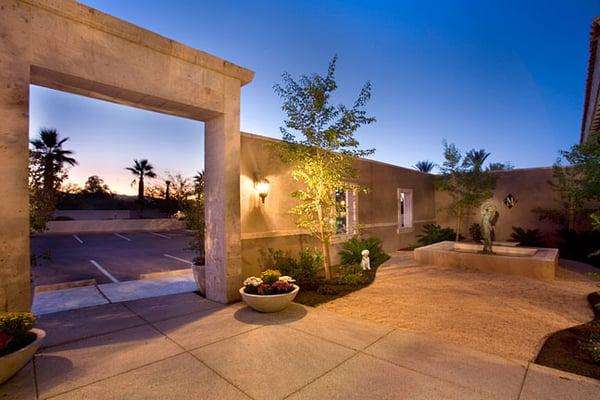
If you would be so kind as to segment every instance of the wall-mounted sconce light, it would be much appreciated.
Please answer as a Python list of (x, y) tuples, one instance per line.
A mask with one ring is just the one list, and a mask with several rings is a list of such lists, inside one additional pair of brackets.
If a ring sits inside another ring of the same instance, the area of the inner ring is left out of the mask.
[(264, 178), (260, 178), (262, 179), (257, 179), (255, 182), (255, 189), (261, 199), (263, 204), (264, 204), (266, 198), (269, 192), (270, 186), (270, 184), (268, 180)]

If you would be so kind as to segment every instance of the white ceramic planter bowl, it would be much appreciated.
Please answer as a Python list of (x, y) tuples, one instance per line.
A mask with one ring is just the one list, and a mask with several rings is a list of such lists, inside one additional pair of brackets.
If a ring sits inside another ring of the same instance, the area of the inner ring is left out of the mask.
[(33, 357), (33, 356), (39, 348), (45, 336), (45, 331), (34, 328), (30, 331), (36, 334), (36, 339), (27, 346), (13, 353), (8, 354), (0, 358), (0, 384), (2, 384), (14, 375), (30, 361)]
[(252, 308), (257, 311), (265, 313), (269, 313), (281, 311), (289, 306), (295, 298), (300, 288), (296, 285), (292, 285), (296, 288), (291, 292), (282, 294), (270, 295), (258, 295), (245, 293), (243, 286), (239, 291), (245, 303)]

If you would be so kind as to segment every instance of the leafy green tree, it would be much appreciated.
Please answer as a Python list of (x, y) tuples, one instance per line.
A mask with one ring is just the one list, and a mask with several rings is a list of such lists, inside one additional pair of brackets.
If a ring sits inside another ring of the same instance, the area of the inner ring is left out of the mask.
[(431, 171), (435, 168), (436, 164), (431, 161), (427, 160), (421, 160), (423, 161), (418, 161), (414, 166), (414, 168), (421, 172), (427, 173), (431, 173)]
[(140, 160), (134, 159), (134, 165), (131, 167), (126, 167), (125, 169), (131, 172), (137, 178), (132, 181), (132, 185), (138, 184), (138, 202), (143, 205), (144, 197), (144, 182), (145, 178), (155, 178), (156, 174), (154, 171), (154, 167), (149, 163), (147, 159), (142, 159)]
[(84, 185), (83, 194), (93, 195), (98, 196), (111, 196), (112, 194), (107, 184), (97, 175), (91, 175), (86, 181)]
[(449, 144), (444, 140), (443, 144), (445, 161), (440, 168), (441, 174), (435, 181), (437, 189), (448, 193), (451, 200), (447, 211), (456, 218), (455, 231), (455, 240), (458, 241), (460, 237), (462, 219), (475, 208), (480, 206), (484, 200), (491, 197), (496, 184), (497, 176), (484, 169), (483, 164), (490, 155), (484, 150), (470, 150), (463, 156), (462, 152), (453, 144)]
[(589, 137), (586, 143), (579, 144), (572, 146), (570, 150), (561, 152), (562, 157), (572, 166), (578, 176), (580, 187), (584, 197), (589, 200), (600, 200), (600, 132), (592, 132)]
[(185, 203), (194, 193), (194, 187), (192, 184), (190, 179), (185, 177), (182, 174), (178, 173), (176, 174), (169, 174), (167, 179), (170, 183), (170, 197), (177, 205), (178, 209), (182, 209)]
[[(281, 159), (291, 167), (292, 178), (301, 183), (301, 188), (291, 194), (299, 203), (289, 211), (296, 217), (296, 224), (321, 242), (323, 254), (323, 264), (326, 280), (331, 278), (330, 242), (332, 237), (336, 234), (336, 209), (335, 194), (336, 190), (353, 190), (359, 186), (351, 182), (357, 178), (357, 171), (353, 165), (354, 158), (372, 154), (375, 150), (361, 150), (354, 134), (361, 126), (373, 123), (375, 118), (368, 116), (365, 107), (371, 95), (371, 85), (368, 81), (363, 87), (358, 97), (351, 107), (343, 105), (332, 105), (329, 98), (337, 88), (335, 73), (337, 57), (332, 58), (325, 77), (318, 74), (304, 75), (295, 81), (289, 73), (283, 73), (282, 84), (274, 84), (274, 90), (283, 100), (282, 110), (286, 113), (285, 128), (281, 128), (284, 144), (280, 149)], [(299, 138), (292, 131), (300, 134)]]
[[(590, 211), (585, 208), (587, 204), (600, 200), (600, 133), (593, 132), (586, 143), (574, 145), (568, 150), (560, 152), (561, 156), (553, 166), (553, 180), (547, 182), (559, 196), (559, 207), (554, 209), (537, 208), (532, 210), (540, 215), (540, 219), (549, 219), (564, 226), (570, 231), (576, 231), (582, 221), (587, 220)], [(567, 165), (563, 165), (563, 161), (567, 161)]]

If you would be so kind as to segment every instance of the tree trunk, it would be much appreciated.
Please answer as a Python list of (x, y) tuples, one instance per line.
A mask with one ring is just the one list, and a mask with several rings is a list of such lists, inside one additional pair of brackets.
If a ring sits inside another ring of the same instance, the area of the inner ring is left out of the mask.
[(462, 214), (462, 209), (460, 209), (457, 214), (456, 229), (455, 237), (455, 241), (458, 242), (460, 237), (460, 233)]
[(140, 176), (138, 184), (138, 201), (140, 204), (140, 206), (143, 202), (144, 196), (144, 184), (143, 177)]
[(317, 211), (319, 223), (319, 240), (321, 241), (323, 257), (323, 266), (326, 280), (331, 279), (331, 274), (330, 267), (331, 263), (330, 258), (329, 241), (325, 239), (325, 235), (323, 223), (323, 211), (321, 205), (317, 203)]
[(575, 229), (575, 209), (573, 206), (569, 206), (568, 209), (568, 230), (570, 231), (574, 231)]

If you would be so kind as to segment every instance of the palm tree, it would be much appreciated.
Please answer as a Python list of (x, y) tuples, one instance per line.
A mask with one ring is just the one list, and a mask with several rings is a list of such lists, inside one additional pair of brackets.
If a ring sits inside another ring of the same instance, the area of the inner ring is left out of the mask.
[(43, 184), (43, 192), (47, 195), (54, 195), (60, 182), (57, 182), (59, 173), (62, 171), (65, 164), (72, 166), (77, 165), (77, 161), (72, 157), (74, 151), (62, 149), (62, 145), (70, 138), (67, 137), (59, 140), (59, 134), (55, 128), (42, 128), (39, 134), (39, 138), (30, 141), (33, 147), (33, 155), (39, 162), (42, 170)]
[(474, 171), (482, 171), (483, 165), (488, 157), (490, 156), (490, 153), (485, 151), (484, 149), (476, 150), (471, 148), (465, 155), (463, 162), (463, 166)]
[(199, 197), (204, 194), (205, 184), (205, 174), (204, 170), (200, 171), (197, 171), (196, 175), (193, 178), (195, 191), (197, 196)]
[(142, 205), (144, 198), (144, 177), (152, 178), (156, 177), (153, 166), (149, 163), (147, 159), (143, 159), (139, 160), (134, 159), (134, 165), (131, 167), (125, 168), (137, 177), (132, 182), (133, 186), (136, 182), (137, 178), (138, 190), (138, 202)]
[(418, 161), (414, 166), (414, 168), (421, 172), (428, 173), (430, 173), (436, 165), (436, 164), (431, 161), (427, 160), (421, 160), (423, 161)]

